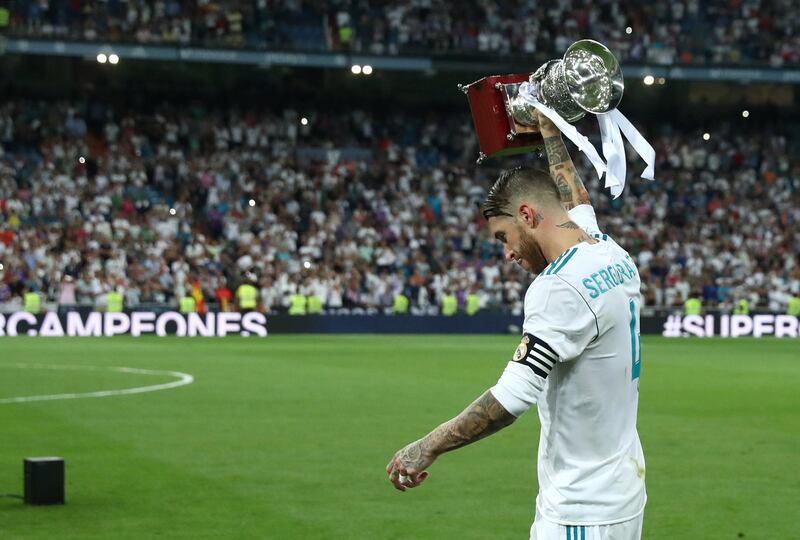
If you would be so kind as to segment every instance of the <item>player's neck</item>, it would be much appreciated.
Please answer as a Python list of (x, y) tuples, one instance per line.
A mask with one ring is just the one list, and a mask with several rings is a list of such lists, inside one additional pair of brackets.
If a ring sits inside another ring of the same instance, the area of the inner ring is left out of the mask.
[(586, 241), (586, 233), (580, 228), (574, 228), (555, 225), (546, 237), (548, 241), (540, 243), (543, 254), (548, 263), (551, 263), (569, 249), (585, 241)]

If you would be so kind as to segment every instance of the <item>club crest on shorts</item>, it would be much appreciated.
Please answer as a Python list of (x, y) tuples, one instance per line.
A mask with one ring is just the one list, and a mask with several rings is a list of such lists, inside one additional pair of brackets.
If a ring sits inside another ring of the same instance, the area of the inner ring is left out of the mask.
[(528, 335), (524, 335), (513, 356), (512, 360), (517, 362), (525, 358), (529, 351), (529, 345), (530, 339)]

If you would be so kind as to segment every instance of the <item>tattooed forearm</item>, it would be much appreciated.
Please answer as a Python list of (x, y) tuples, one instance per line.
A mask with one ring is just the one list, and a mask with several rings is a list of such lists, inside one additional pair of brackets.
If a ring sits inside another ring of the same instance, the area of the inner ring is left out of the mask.
[(581, 204), (590, 204), (589, 194), (581, 180), (560, 135), (544, 138), (550, 173), (556, 184), (563, 204), (567, 210)]
[(421, 446), (436, 455), (465, 446), (490, 435), (506, 427), (515, 421), (516, 417), (510, 414), (494, 397), (488, 390), (456, 417), (438, 427), (421, 441)]
[(562, 140), (560, 135), (555, 135), (544, 139), (547, 156), (550, 167), (561, 164), (566, 161), (570, 161), (570, 156)]
[(567, 181), (563, 173), (559, 171), (554, 177), (555, 182), (557, 186), (562, 202), (572, 202), (572, 190)]
[(427, 477), (427, 470), (441, 453), (459, 448), (492, 434), (513, 423), (515, 418), (487, 391), (455, 418), (439, 426), (425, 437), (409, 444), (395, 454), (386, 469), (390, 482), (400, 491), (419, 486)]

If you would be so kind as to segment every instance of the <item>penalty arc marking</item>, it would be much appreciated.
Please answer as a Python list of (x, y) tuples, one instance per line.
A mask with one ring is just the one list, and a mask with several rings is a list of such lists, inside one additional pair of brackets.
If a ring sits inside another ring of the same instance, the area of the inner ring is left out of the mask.
[(95, 398), (144, 393), (171, 389), (190, 384), (195, 380), (193, 376), (184, 372), (152, 370), (126, 367), (108, 367), (81, 365), (26, 364), (18, 363), (4, 366), (0, 363), (0, 368), (5, 367), (24, 369), (66, 370), (89, 371), (110, 371), (119, 373), (154, 376), (168, 376), (177, 379), (166, 383), (129, 388), (85, 392), (0, 398), (0, 404), (21, 403), (39, 401), (47, 401), (73, 399)]

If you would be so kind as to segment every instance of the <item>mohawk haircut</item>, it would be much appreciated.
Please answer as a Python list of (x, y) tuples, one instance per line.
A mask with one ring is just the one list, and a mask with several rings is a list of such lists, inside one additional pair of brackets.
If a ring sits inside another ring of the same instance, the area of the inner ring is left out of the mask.
[(489, 191), (486, 199), (481, 208), (483, 214), (486, 219), (503, 216), (514, 217), (512, 205), (516, 199), (526, 198), (544, 206), (553, 207), (561, 206), (560, 197), (555, 183), (547, 172), (527, 166), (520, 166), (502, 172)]

